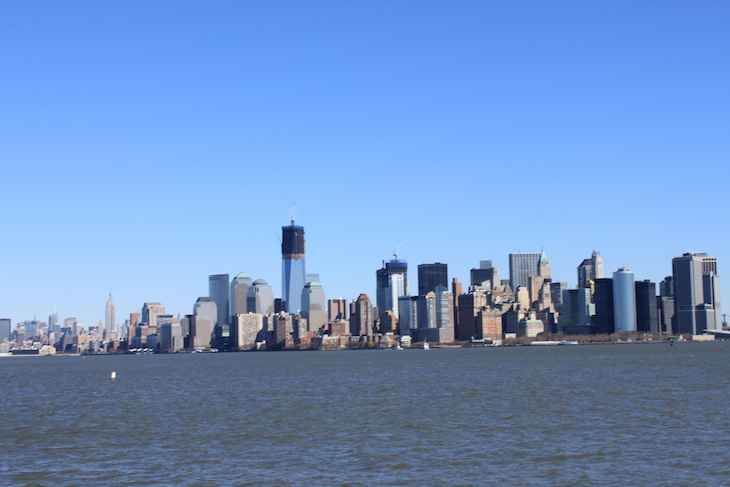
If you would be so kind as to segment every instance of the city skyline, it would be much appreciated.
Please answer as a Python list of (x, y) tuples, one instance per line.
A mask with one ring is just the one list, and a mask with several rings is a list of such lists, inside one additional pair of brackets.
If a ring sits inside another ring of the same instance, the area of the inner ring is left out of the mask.
[[(411, 291), (407, 275), (408, 263), (406, 259), (399, 259), (394, 252), (393, 259), (387, 262), (383, 261), (383, 268), (375, 271), (375, 293), (362, 292), (357, 297), (339, 296), (335, 297), (327, 292), (327, 288), (319, 282), (319, 274), (305, 274), (317, 280), (307, 281), (300, 291), (300, 300), (304, 299), (304, 293), (309, 293), (311, 283), (322, 293), (321, 301), (342, 299), (347, 303), (354, 303), (363, 296), (367, 296), (375, 307), (381, 284), (386, 286), (385, 291), (392, 293), (392, 297), (386, 300), (385, 296), (379, 298), (390, 304), (384, 309), (393, 309), (398, 320), (398, 296), (422, 296), (438, 284), (443, 291), (450, 291), (451, 279), (458, 279), (465, 292), (470, 282), (474, 285), (473, 281), (479, 270), (494, 269), (499, 277), (499, 267), (492, 264), (493, 260), (479, 260), (479, 267), (469, 269), (469, 279), (464, 280), (448, 273), (448, 263), (423, 263), (417, 265), (416, 289)], [(198, 296), (191, 310), (178, 311), (164, 316), (184, 316), (197, 311), (201, 298), (216, 303), (216, 321), (227, 326), (231, 325), (232, 310), (236, 309), (235, 302), (239, 299), (246, 299), (246, 311), (265, 314), (274, 312), (274, 298), (284, 301), (284, 293), (286, 288), (282, 286), (282, 295), (276, 295), (271, 286), (266, 280), (260, 277), (253, 281), (249, 275), (242, 271), (230, 279), (229, 274), (208, 274), (208, 291), (206, 295)], [(650, 282), (654, 285), (664, 283), (658, 280), (635, 278), (633, 271), (625, 267), (619, 267), (613, 274), (613, 288), (612, 299), (617, 310), (624, 309), (623, 313), (616, 315), (617, 331), (636, 330), (636, 298), (634, 292), (634, 283)], [(508, 258), (509, 265), (514, 267), (519, 260), (529, 259), (531, 264), (516, 268), (521, 280), (530, 273), (527, 267), (534, 268), (538, 276), (549, 279), (556, 285), (567, 285), (567, 289), (578, 290), (585, 286), (584, 280), (586, 263), (598, 261), (602, 272), (603, 258), (594, 248), (589, 259), (583, 259), (575, 268), (576, 277), (575, 284), (551, 278), (551, 264), (543, 247), (540, 253), (509, 253)], [(702, 300), (702, 286), (711, 288), (712, 300), (716, 299), (715, 294), (715, 287), (720, 288), (717, 257), (707, 257), (706, 253), (689, 252), (672, 258), (671, 271), (665, 278), (672, 278), (677, 271), (676, 262), (687, 258), (691, 255), (699, 255), (701, 259), (710, 259), (714, 279), (704, 284), (704, 280), (700, 283), (699, 297), (693, 297), (693, 304)], [(122, 325), (127, 316), (140, 313), (140, 320), (146, 323), (151, 322), (156, 327), (156, 317), (165, 312), (164, 303), (145, 301), (141, 307), (121, 311), (122, 320), (117, 322), (111, 328), (116, 332), (116, 325)], [(110, 331), (110, 324), (114, 319), (116, 307), (110, 291), (103, 321), (99, 319), (98, 326), (103, 330), (102, 334), (107, 338)], [(521, 287), (531, 297), (530, 301), (537, 301), (537, 291), (542, 285), (541, 281), (535, 289), (531, 276)], [(67, 328), (69, 320), (73, 321), (74, 326), (83, 326), (85, 330), (97, 326), (95, 322), (86, 323), (73, 316), (62, 320)], [(631, 304), (619, 305), (621, 294), (616, 294), (617, 285), (623, 289), (624, 296), (631, 289), (630, 295), (635, 301)], [(390, 275), (403, 276), (398, 280), (397, 289), (389, 290), (386, 269), (390, 269)], [(291, 224), (281, 228), (295, 230), (303, 240), (304, 226), (294, 226), (293, 219)], [(34, 315), (34, 319), (17, 319), (7, 316), (3, 319), (10, 319), (14, 326), (20, 322), (34, 321), (38, 318)], [(264, 309), (259, 303), (259, 289), (264, 289), (266, 293)], [(244, 283), (245, 298), (238, 298), (237, 287), (240, 283)], [(721, 326), (724, 316), (712, 314), (716, 327)], [(54, 309), (48, 320), (54, 317), (61, 322), (62, 316)], [(512, 272), (506, 275), (502, 274), (503, 282), (512, 282)], [(632, 317), (632, 322), (623, 325), (623, 317)], [(618, 280), (616, 276), (625, 276), (630, 274), (630, 280)], [(693, 326), (683, 330), (686, 332), (702, 330)], [(605, 281), (599, 272), (596, 282)], [(287, 268), (286, 259), (283, 260), (284, 276)], [(319, 308), (326, 316), (328, 308)], [(45, 322), (41, 317), (37, 322)], [(303, 243), (299, 248), (303, 251)]]
[(548, 253), (553, 279), (576, 285), (576, 266), (595, 249), (602, 254), (605, 277), (623, 266), (656, 283), (672, 273), (671, 260), (685, 252), (702, 251), (729, 263), (730, 211), (725, 190), (708, 184), (730, 176), (730, 112), (727, 20), (730, 4), (571, 2), (558, 4), (462, 2), (338, 3), (145, 3), (134, 1), (108, 4), (7, 2), (0, 5), (4, 25), (0, 46), (8, 76), (0, 79), (6, 98), (0, 118), (4, 236), (0, 258), (0, 316), (20, 321), (58, 312), (60, 321), (72, 316), (88, 327), (104, 321), (108, 290), (112, 288), (117, 319), (146, 302), (162, 302), (168, 314), (187, 314), (198, 297), (208, 294), (208, 275), (244, 273), (267, 282), (278, 296), (282, 286), (281, 226), (287, 224), (287, 207), (297, 202), (296, 222), (307, 228), (307, 268), (318, 273), (328, 297), (376, 299), (374, 272), (395, 252), (410, 264), (410, 292), (414, 294), (419, 263), (448, 263), (449, 276), (468, 284), (471, 269), (487, 258), (507, 277), (509, 253)]

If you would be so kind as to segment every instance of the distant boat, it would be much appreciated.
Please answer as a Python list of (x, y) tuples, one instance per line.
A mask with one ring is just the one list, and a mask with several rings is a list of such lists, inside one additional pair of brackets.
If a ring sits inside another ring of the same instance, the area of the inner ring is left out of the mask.
[(393, 350), (403, 350), (403, 347), (399, 344), (395, 346), (394, 345)]
[(429, 350), (430, 348), (429, 343), (428, 345), (427, 341), (424, 341), (422, 347), (423, 350)]

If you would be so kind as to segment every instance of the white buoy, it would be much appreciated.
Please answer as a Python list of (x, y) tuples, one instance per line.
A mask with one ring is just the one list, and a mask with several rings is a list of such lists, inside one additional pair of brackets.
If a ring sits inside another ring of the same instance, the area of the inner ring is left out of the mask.
[(110, 379), (112, 380), (116, 379), (116, 373), (117, 372), (113, 371), (111, 373)]

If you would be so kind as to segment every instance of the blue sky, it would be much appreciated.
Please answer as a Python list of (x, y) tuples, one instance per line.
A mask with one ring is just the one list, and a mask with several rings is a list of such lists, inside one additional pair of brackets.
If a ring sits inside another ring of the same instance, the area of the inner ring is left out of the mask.
[(278, 235), (288, 222), (290, 205), (296, 201), (296, 221), (307, 229), (307, 272), (319, 272), (328, 297), (356, 298), (362, 291), (374, 297), (375, 271), (403, 241), (399, 256), (409, 261), (412, 292), (417, 290), (415, 267), (422, 262), (447, 262), (451, 276), (468, 283), (468, 270), (491, 258), (506, 278), (508, 253), (546, 249), (555, 279), (576, 285), (576, 266), (595, 249), (602, 253), (607, 274), (626, 265), (641, 279), (660, 280), (671, 273), (671, 258), (691, 249), (718, 256), (721, 277), (728, 262), (728, 162), (730, 158), (730, 5), (726, 2), (523, 2), (370, 1), (292, 2), (78, 2), (0, 2), (0, 158), (2, 170), (0, 315), (16, 322), (37, 316), (45, 320), (55, 307), (61, 317), (74, 316), (88, 326), (102, 319), (109, 288), (113, 290), (119, 322), (147, 301), (161, 301), (169, 313), (190, 313), (197, 297), (207, 295), (208, 274), (245, 272), (272, 284), (280, 296), (281, 268)]

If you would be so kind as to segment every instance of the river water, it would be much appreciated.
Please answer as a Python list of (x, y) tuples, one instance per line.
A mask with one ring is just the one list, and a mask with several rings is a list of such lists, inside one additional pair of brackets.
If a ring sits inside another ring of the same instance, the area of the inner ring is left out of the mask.
[(0, 409), (5, 415), (0, 427), (0, 486), (142, 485), (233, 486), (361, 486), (384, 485), (430, 486), (539, 485), (572, 486), (601, 485), (730, 485), (730, 343), (685, 343), (677, 344), (478, 348), (462, 349), (270, 352), (120, 356), (0, 358)]

